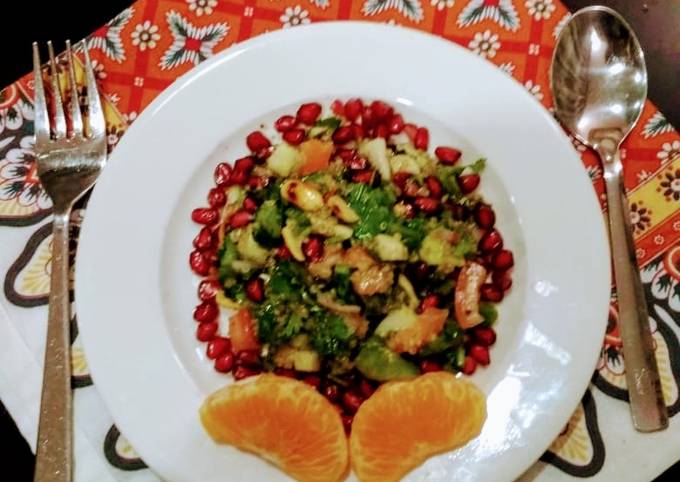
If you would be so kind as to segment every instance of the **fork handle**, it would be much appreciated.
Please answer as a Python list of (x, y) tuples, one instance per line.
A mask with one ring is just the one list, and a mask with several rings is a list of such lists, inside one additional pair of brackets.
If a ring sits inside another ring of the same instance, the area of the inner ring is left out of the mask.
[(640, 278), (631, 227), (629, 209), (623, 185), (623, 172), (618, 148), (608, 149), (603, 146), (598, 150), (603, 160), (609, 219), (609, 227), (619, 312), (619, 325), (622, 339), (630, 406), (634, 427), (641, 432), (649, 432), (665, 429), (668, 425), (668, 417), (655, 356), (653, 339), (651, 334), (645, 297)]
[(72, 395), (71, 382), (70, 341), (69, 257), (69, 222), (70, 208), (65, 211), (54, 215), (52, 249), (51, 279), (47, 333), (38, 439), (34, 480), (38, 482), (71, 482), (73, 474), (72, 446), (73, 442)]

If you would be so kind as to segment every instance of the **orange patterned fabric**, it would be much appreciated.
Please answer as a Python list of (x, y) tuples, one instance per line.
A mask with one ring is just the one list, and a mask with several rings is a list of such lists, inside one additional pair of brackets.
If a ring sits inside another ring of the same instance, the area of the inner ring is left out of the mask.
[[(498, 66), (520, 83), (548, 109), (553, 105), (547, 76), (556, 37), (570, 14), (558, 0), (139, 0), (86, 39), (105, 100), (109, 146), (113, 149), (127, 127), (170, 83), (206, 58), (241, 41), (269, 31), (323, 21), (360, 20), (381, 22), (429, 31), (461, 45)], [(653, 321), (652, 326), (669, 414), (674, 415), (680, 411), (680, 341), (668, 320), (680, 320), (680, 136), (654, 106), (647, 102), (639, 124), (623, 145), (622, 154), (638, 259)], [(37, 226), (20, 235), (3, 237), (7, 231), (0, 231), (0, 245), (13, 251), (7, 264), (2, 266), (5, 297), (13, 309), (46, 305), (49, 286), (49, 224), (41, 223), (50, 213), (51, 203), (38, 182), (32, 151), (32, 74), (0, 91), (0, 226)], [(598, 391), (591, 386), (570, 421), (542, 459), (560, 470), (547, 473), (543, 480), (600, 475), (606, 479), (605, 450), (599, 427), (607, 424), (610, 431), (622, 423), (606, 410), (611, 399), (627, 400), (615, 295), (611, 303), (609, 326), (593, 382)], [(104, 438), (104, 457), (115, 470), (140, 470), (145, 466), (114, 425), (105, 436), (94, 429), (88, 437), (93, 440)], [(573, 140), (604, 209), (604, 189), (601, 166), (593, 153)], [(75, 388), (93, 384), (78, 339), (74, 333)], [(631, 430), (620, 436), (630, 452), (608, 446), (608, 461), (626, 461), (633, 452), (637, 435)], [(29, 317), (25, 311), (11, 320), (28, 341), (45, 335), (36, 335), (36, 328), (17, 322)], [(674, 460), (672, 455), (660, 461), (659, 472)], [(77, 231), (82, 210), (74, 216), (74, 236)], [(33, 318), (44, 316), (34, 310)], [(76, 411), (94, 410), (76, 407)]]

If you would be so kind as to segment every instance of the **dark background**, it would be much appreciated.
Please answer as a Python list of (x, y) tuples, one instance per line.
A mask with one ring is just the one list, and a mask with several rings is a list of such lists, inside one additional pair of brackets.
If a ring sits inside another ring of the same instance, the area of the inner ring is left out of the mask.
[[(71, 1), (51, 2), (3, 2), (4, 28), (0, 28), (0, 56), (2, 63), (0, 74), (0, 87), (8, 85), (32, 69), (30, 45), (32, 41), (44, 42), (51, 38), (59, 50), (66, 38), (77, 41), (93, 31), (133, 2), (129, 0)], [(604, 0), (600, 2), (585, 0), (562, 0), (571, 10), (599, 3), (613, 7), (626, 17), (638, 34), (645, 51), (650, 84), (649, 97), (657, 104), (674, 126), (680, 126), (680, 51), (680, 0)], [(14, 481), (20, 482), (32, 480), (34, 457), (18, 430), (0, 402), (0, 445), (3, 449), (3, 472), (8, 469)], [(655, 482), (668, 482), (680, 480), (680, 463), (659, 477)], [(14, 24), (14, 28), (8, 28), (8, 20)], [(680, 458), (680, 439), (678, 453)]]

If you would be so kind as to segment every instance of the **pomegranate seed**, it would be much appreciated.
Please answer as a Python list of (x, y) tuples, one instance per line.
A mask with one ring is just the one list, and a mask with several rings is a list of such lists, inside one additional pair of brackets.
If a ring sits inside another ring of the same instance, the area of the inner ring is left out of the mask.
[(248, 196), (244, 199), (243, 204), (243, 208), (250, 213), (254, 213), (258, 210), (258, 205), (254, 198)]
[(252, 176), (247, 180), (247, 185), (254, 190), (262, 189), (269, 185), (270, 181), (270, 178), (266, 176)]
[(315, 235), (311, 235), (302, 245), (302, 250), (304, 254), (307, 259), (313, 262), (320, 261), (323, 256), (324, 249), (323, 238)]
[(193, 241), (193, 245), (198, 249), (204, 250), (209, 248), (213, 246), (214, 240), (213, 234), (209, 227), (203, 227)]
[(479, 227), (485, 229), (489, 229), (493, 227), (495, 223), (495, 214), (492, 208), (488, 205), (481, 203), (475, 207), (474, 217), (475, 221)]
[(337, 116), (344, 116), (344, 105), (342, 101), (340, 100), (334, 100), (331, 105), (331, 109), (333, 113)]
[(484, 234), (480, 240), (478, 245), (480, 250), (485, 253), (489, 253), (501, 249), (503, 246), (503, 240), (500, 234), (496, 229), (492, 229)]
[(206, 352), (207, 357), (214, 360), (220, 357), (228, 352), (231, 353), (232, 347), (230, 338), (216, 337), (207, 345)]
[(315, 388), (316, 389), (318, 389), (321, 383), (321, 378), (317, 375), (307, 375), (301, 380), (305, 383)]
[(264, 299), (264, 284), (262, 278), (256, 277), (249, 280), (246, 285), (246, 293), (249, 299), (254, 302), (259, 303)]
[(476, 344), (470, 347), (469, 352), (471, 357), (479, 364), (484, 366), (489, 365), (490, 361), (490, 357), (488, 347)]
[(239, 228), (245, 226), (251, 222), (253, 218), (253, 214), (244, 209), (240, 209), (232, 215), (229, 221), (229, 225), (234, 229)]
[(368, 161), (364, 158), (360, 156), (355, 154), (345, 165), (352, 170), (362, 170), (366, 169), (368, 165)]
[(513, 253), (507, 249), (503, 249), (496, 252), (493, 256), (492, 261), (492, 265), (495, 270), (506, 270), (510, 268), (514, 265), (514, 260)]
[(430, 293), (423, 298), (417, 310), (421, 313), (430, 308), (439, 308), (441, 301), (440, 295), (434, 293)]
[(296, 371), (292, 369), (282, 368), (277, 368), (273, 371), (276, 375), (294, 379), (296, 378)]
[(253, 368), (257, 368), (261, 365), (259, 353), (257, 350), (244, 350), (237, 353), (236, 358), (236, 364), (239, 366), (243, 366)]
[(191, 252), (189, 260), (190, 266), (196, 274), (204, 276), (208, 274), (211, 264), (208, 258), (200, 251), (195, 250)]
[(255, 151), (255, 159), (256, 163), (261, 165), (262, 164), (268, 159), (273, 151), (273, 148), (269, 147), (268, 148), (264, 148), (257, 151)]
[(233, 372), (233, 376), (235, 380), (241, 380), (253, 376), (257, 375), (261, 373), (261, 369), (253, 369), (242, 366), (237, 366)]
[(344, 144), (353, 140), (354, 138), (354, 134), (353, 130), (351, 126), (342, 126), (335, 131), (332, 136), (333, 142), (336, 144)]
[(387, 124), (389, 132), (392, 134), (398, 134), (402, 132), (404, 128), (404, 121), (402, 115), (398, 114), (393, 115), (388, 124)]
[(344, 112), (345, 117), (351, 122), (354, 122), (360, 115), (363, 111), (363, 103), (361, 99), (356, 98), (352, 98), (345, 103)]
[(363, 126), (356, 124), (352, 124), (351, 126), (353, 131), (355, 141), (356, 140), (360, 140), (365, 137)]
[(322, 106), (318, 103), (308, 103), (300, 106), (297, 112), (296, 117), (298, 121), (308, 125), (311, 125), (315, 123), (322, 111)]
[(198, 296), (202, 301), (206, 301), (214, 299), (217, 293), (221, 291), (222, 287), (219, 281), (215, 279), (207, 279), (200, 282), (198, 289)]
[(470, 356), (466, 356), (462, 367), (461, 370), (465, 375), (471, 375), (476, 371), (477, 363), (474, 358)]
[(217, 260), (218, 259), (217, 254), (217, 248), (215, 247), (214, 247), (206, 249), (200, 251), (208, 263), (214, 264)]
[(355, 414), (364, 400), (362, 396), (357, 393), (352, 391), (348, 391), (343, 395), (342, 400), (343, 405), (347, 411), (351, 414)]
[(455, 164), (461, 156), (461, 151), (450, 147), (440, 146), (435, 149), (435, 155), (439, 160), (442, 164), (451, 165)]
[(433, 372), (442, 371), (443, 369), (442, 365), (434, 361), (428, 360), (423, 360), (420, 364), (420, 369), (422, 374)]
[(411, 141), (411, 142), (415, 142), (415, 139), (418, 131), (418, 127), (413, 124), (408, 123), (410, 124), (405, 124), (403, 130), (407, 135)]
[(402, 190), (404, 190), (406, 182), (406, 181), (412, 177), (412, 174), (408, 172), (402, 171), (400, 171), (393, 174), (392, 177), (393, 182)]
[(512, 285), (512, 278), (508, 269), (503, 271), (494, 271), (492, 274), (492, 281), (495, 286), (499, 289), (503, 291), (507, 291)]
[(305, 130), (298, 128), (294, 128), (289, 130), (283, 134), (283, 139), (289, 144), (294, 145), (298, 145), (304, 140), (305, 136)]
[(284, 133), (295, 127), (296, 123), (295, 117), (290, 115), (284, 115), (275, 121), (274, 127), (279, 133)]
[(216, 209), (208, 208), (197, 208), (192, 211), (191, 217), (194, 222), (205, 225), (210, 225), (215, 223), (219, 218), (219, 213)]
[(480, 291), (480, 296), (483, 301), (500, 302), (503, 298), (503, 292), (497, 287), (494, 284), (486, 283), (481, 286)]
[(373, 112), (371, 106), (364, 106), (362, 113), (362, 125), (365, 129), (374, 127), (376, 120)]
[(326, 386), (323, 391), (323, 395), (330, 401), (333, 402), (337, 401), (340, 397), (340, 391), (337, 385), (333, 384), (329, 384), (331, 385)]
[(380, 122), (385, 121), (391, 118), (393, 113), (393, 108), (386, 103), (380, 100), (376, 100), (371, 103), (371, 109), (375, 119)]
[(375, 137), (378, 138), (382, 138), (386, 139), (389, 135), (389, 131), (388, 127), (384, 124), (379, 124), (375, 130)]
[(215, 370), (222, 373), (227, 373), (231, 371), (234, 366), (235, 359), (234, 354), (230, 351), (228, 351), (215, 359), (214, 366)]
[(285, 246), (280, 246), (277, 250), (275, 254), (276, 258), (282, 260), (287, 260), (291, 259), (292, 255), (289, 249), (284, 245)]
[(231, 178), (232, 184), (242, 186), (246, 185), (248, 181), (248, 175), (246, 172), (242, 171), (237, 171), (235, 170), (232, 174)]
[(430, 271), (429, 267), (426, 262), (421, 261), (415, 265), (410, 265), (413, 267), (410, 271), (413, 277), (415, 282), (422, 282), (426, 280), (430, 275)]
[(219, 313), (219, 310), (216, 303), (211, 300), (209, 301), (204, 301), (195, 307), (193, 314), (193, 319), (201, 323), (213, 322), (217, 317)]
[(365, 399), (370, 398), (375, 391), (376, 389), (371, 382), (365, 379), (362, 379), (359, 384), (359, 390), (361, 394)]
[(205, 342), (211, 341), (215, 336), (217, 332), (218, 328), (218, 322), (208, 322), (206, 323), (200, 323), (197, 328), (196, 332), (196, 336), (198, 340)]
[(475, 190), (478, 186), (480, 182), (480, 178), (478, 174), (471, 174), (467, 175), (462, 175), (458, 177), (458, 183), (461, 189), (464, 194), (468, 194)]
[(342, 423), (346, 433), (349, 434), (351, 431), (351, 429), (354, 417), (353, 415), (348, 415), (343, 413), (341, 416)]
[(255, 159), (251, 156), (246, 156), (235, 161), (234, 166), (234, 171), (237, 171), (247, 173), (248, 176), (256, 164)]
[(262, 132), (258, 131), (254, 131), (247, 135), (246, 140), (247, 145), (249, 149), (253, 152), (257, 152), (261, 150), (269, 148), (271, 146), (271, 142), (269, 140)]
[(427, 128), (419, 127), (417, 131), (414, 141), (414, 146), (418, 149), (423, 150), (427, 150), (429, 143), (429, 132)]
[(441, 183), (437, 177), (433, 176), (429, 176), (425, 178), (425, 184), (429, 190), (432, 197), (439, 199), (443, 196), (443, 187)]
[(433, 198), (417, 197), (414, 203), (419, 210), (426, 214), (432, 214), (436, 213), (439, 209), (441, 204), (439, 200)]
[(363, 169), (365, 170), (360, 170), (352, 174), (352, 182), (357, 183), (371, 184), (373, 179), (373, 171), (369, 169)]
[(217, 188), (212, 188), (209, 192), (207, 199), (209, 204), (212, 208), (220, 208), (226, 204), (227, 197), (223, 189), (219, 187), (215, 187)]
[(233, 170), (231, 165), (226, 163), (221, 163), (216, 166), (214, 173), (214, 179), (216, 184), (221, 187), (226, 186), (230, 184), (231, 176)]
[(492, 328), (488, 327), (478, 326), (473, 331), (473, 336), (475, 340), (480, 344), (487, 347), (491, 346), (495, 343), (496, 339), (496, 333)]

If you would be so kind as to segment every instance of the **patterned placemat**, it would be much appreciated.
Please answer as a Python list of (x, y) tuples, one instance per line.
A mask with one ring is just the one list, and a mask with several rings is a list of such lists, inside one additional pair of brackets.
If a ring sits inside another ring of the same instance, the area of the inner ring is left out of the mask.
[[(555, 39), (570, 13), (555, 0), (139, 0), (87, 38), (105, 101), (109, 148), (113, 149), (128, 127), (145, 107), (178, 77), (208, 57), (240, 41), (268, 31), (328, 20), (361, 19), (426, 30), (462, 45), (494, 64), (521, 84), (549, 110), (552, 104), (547, 75)], [(34, 448), (51, 254), (51, 203), (38, 182), (32, 150), (33, 118), (33, 83), (31, 74), (0, 91), (0, 272), (4, 277), (4, 296), (0, 297), (0, 335), (11, 347), (0, 360), (0, 396)], [(650, 309), (650, 317), (666, 400), (672, 417), (680, 410), (680, 136), (652, 104), (647, 103), (637, 128), (623, 145), (622, 156), (639, 263)], [(670, 441), (680, 436), (680, 427), (674, 418), (668, 432), (646, 436), (634, 432), (628, 416), (625, 365), (618, 328), (616, 294), (613, 290), (607, 332), (596, 372), (581, 404), (556, 440), (524, 479), (560, 480), (575, 477), (590, 477), (602, 480), (649, 480), (679, 458)], [(82, 480), (157, 480), (113, 424), (91, 380), (74, 319), (72, 325), (77, 441), (77, 477)], [(602, 168), (592, 151), (572, 140), (605, 210)], [(83, 200), (74, 213), (72, 233), (76, 238), (86, 204)], [(643, 462), (632, 456), (645, 453)]]

